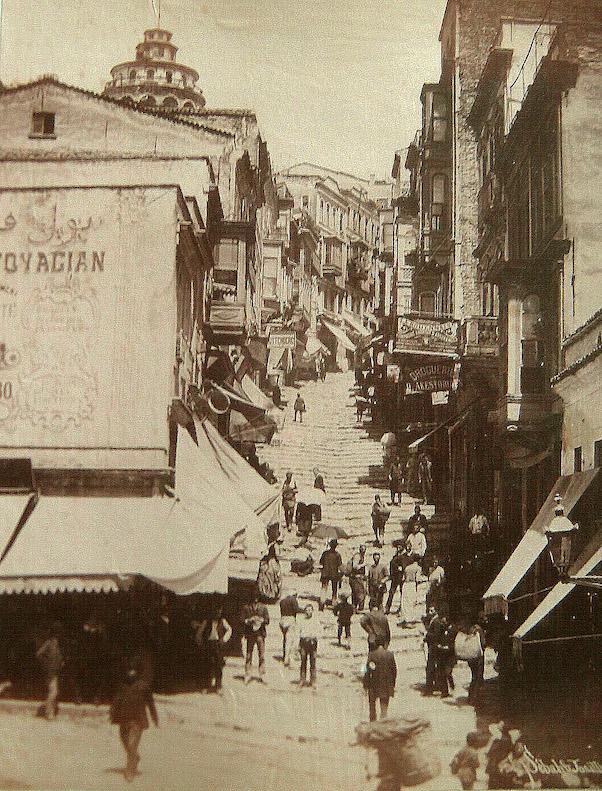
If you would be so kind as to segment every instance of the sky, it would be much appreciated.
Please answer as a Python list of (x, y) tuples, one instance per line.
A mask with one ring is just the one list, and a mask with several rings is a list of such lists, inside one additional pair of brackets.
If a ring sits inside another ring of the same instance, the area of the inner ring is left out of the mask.
[[(173, 42), (179, 47), (178, 60), (196, 69), (208, 107), (248, 107), (256, 112), (276, 170), (305, 160), (364, 176), (389, 177), (395, 151), (408, 145), (419, 125), (420, 92), (423, 82), (438, 81), (440, 66), (438, 35), (446, 0), (161, 0), (161, 24), (173, 33)], [(2, 23), (0, 46), (0, 79), (6, 84), (25, 82), (48, 72), (64, 81), (100, 93), (113, 65), (131, 59), (144, 29), (156, 26), (151, 0), (0, 0)]]

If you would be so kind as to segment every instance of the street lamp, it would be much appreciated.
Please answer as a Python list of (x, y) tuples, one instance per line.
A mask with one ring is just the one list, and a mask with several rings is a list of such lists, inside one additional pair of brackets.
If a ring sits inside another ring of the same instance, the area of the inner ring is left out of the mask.
[(557, 494), (554, 499), (556, 503), (555, 510), (555, 515), (546, 529), (546, 536), (548, 540), (548, 549), (553, 566), (558, 571), (560, 582), (569, 583), (596, 590), (602, 590), (602, 577), (589, 575), (582, 577), (569, 576), (568, 571), (571, 561), (571, 551), (572, 537), (578, 529), (578, 525), (572, 523), (564, 513), (564, 508), (561, 495)]

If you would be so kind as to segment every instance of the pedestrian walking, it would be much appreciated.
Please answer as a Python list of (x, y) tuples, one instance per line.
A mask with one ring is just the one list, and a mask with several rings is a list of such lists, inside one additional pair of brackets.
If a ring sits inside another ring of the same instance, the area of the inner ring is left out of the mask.
[(377, 718), (377, 701), (380, 705), (380, 719), (386, 719), (388, 712), (388, 707), (390, 699), (394, 694), (396, 682), (397, 668), (393, 653), (385, 648), (382, 638), (378, 638), (375, 643), (374, 648), (369, 652), (364, 680), (364, 686), (367, 690), (369, 703), (369, 719), (374, 722)]
[(318, 642), (322, 635), (322, 628), (317, 616), (314, 613), (313, 606), (310, 604), (305, 607), (305, 617), (301, 618), (299, 628), (299, 646), (301, 659), (300, 672), (300, 685), (304, 687), (307, 683), (307, 665), (309, 661), (310, 676), (309, 687), (315, 687), (317, 675), (317, 652)]
[(368, 585), (369, 605), (371, 610), (375, 605), (379, 610), (382, 606), (383, 599), (386, 591), (386, 584), (388, 577), (388, 571), (386, 565), (381, 562), (381, 555), (378, 553), (373, 553), (373, 564), (368, 568), (367, 575)]
[(245, 682), (247, 685), (251, 680), (251, 671), (253, 652), (256, 645), (257, 647), (259, 666), (259, 673), (262, 681), (265, 674), (265, 650), (266, 628), (269, 623), (269, 614), (267, 608), (264, 604), (260, 603), (258, 594), (255, 594), (252, 602), (244, 606), (242, 610), (241, 616), (244, 626), (244, 634), (246, 641)]
[(349, 603), (347, 594), (342, 593), (339, 598), (339, 602), (333, 608), (333, 613), (337, 618), (337, 633), (338, 645), (341, 646), (341, 637), (345, 632), (345, 647), (350, 649), (351, 627), (351, 622), (354, 611), (353, 605)]
[(427, 549), (427, 542), (425, 534), (422, 530), (419, 522), (417, 520), (413, 525), (411, 531), (408, 535), (407, 542), (410, 554), (415, 555), (421, 559), (424, 557)]
[(419, 458), (418, 465), (418, 477), (424, 504), (432, 503), (433, 478), (432, 480), (432, 462), (429, 455), (426, 453), (422, 453)]
[(466, 737), (466, 744), (454, 757), (451, 762), (450, 767), (452, 773), (458, 777), (463, 789), (468, 790), (473, 789), (477, 776), (477, 771), (480, 765), (479, 754), (478, 752), (481, 742), (479, 733), (473, 731), (468, 733)]
[(62, 624), (58, 621), (52, 624), (47, 638), (37, 650), (36, 656), (42, 668), (45, 679), (47, 691), (45, 703), (42, 708), (46, 720), (54, 720), (58, 711), (59, 683), (60, 674), (65, 664), (61, 643), (64, 639), (64, 629)]
[(276, 407), (282, 408), (282, 396), (281, 389), (277, 383), (272, 387), (272, 401)]
[(125, 681), (119, 686), (110, 708), (110, 722), (119, 725), (119, 735), (127, 756), (127, 760), (124, 774), (126, 781), (131, 782), (135, 777), (140, 758), (138, 750), (143, 731), (149, 727), (146, 710), (149, 710), (153, 723), (158, 727), (158, 716), (151, 690), (133, 666), (126, 671)]
[(278, 600), (280, 596), (282, 577), (280, 563), (276, 554), (276, 543), (271, 543), (265, 556), (260, 560), (257, 579), (256, 583), (258, 592), (262, 600), (268, 602), (274, 602)]
[(200, 621), (193, 621), (192, 625), (195, 635), (195, 640), (199, 649), (202, 673), (201, 684), (201, 689), (208, 692), (220, 693), (222, 688), (222, 681), (224, 662), (224, 649), (232, 634), (232, 628), (223, 615), (222, 605), (217, 604), (209, 617)]
[(322, 555), (320, 560), (321, 570), (321, 581), (322, 593), (320, 601), (320, 610), (323, 610), (326, 600), (326, 592), (330, 583), (332, 592), (331, 603), (336, 601), (341, 574), (342, 560), (340, 553), (337, 550), (338, 540), (332, 539), (329, 543), (329, 548)]
[(303, 424), (303, 416), (306, 410), (305, 401), (298, 392), (294, 404), (294, 422), (298, 421), (297, 420), (297, 416), (299, 416), (299, 422)]
[(409, 563), (405, 567), (401, 598), (401, 616), (399, 625), (403, 627), (407, 626), (420, 620), (419, 604), (418, 597), (418, 581), (421, 574), (421, 568), (419, 562), (419, 556), (414, 554), (409, 553)]
[(296, 495), (298, 490), (296, 484), (293, 479), (293, 472), (287, 472), (285, 478), (282, 488), (281, 497), (282, 495), (282, 503), (285, 520), (286, 529), (291, 532), (293, 528), (293, 523), (296, 504)]
[(324, 478), (321, 472), (315, 467), (313, 471), (314, 477), (314, 488), (321, 490), (325, 494), (326, 492)]
[(445, 625), (442, 621), (438, 613), (435, 612), (430, 620), (424, 640), (427, 650), (426, 675), (426, 682), (423, 694), (427, 696), (431, 696), (436, 689), (443, 693), (443, 689), (441, 686), (441, 675), (439, 663), (440, 657), (439, 647), (443, 645), (445, 633)]
[(480, 688), (484, 678), (484, 666), (485, 658), (484, 654), (486, 643), (485, 631), (479, 623), (474, 623), (469, 631), (469, 635), (479, 638), (480, 650), (476, 652), (477, 655), (472, 659), (468, 659), (468, 665), (471, 671), (471, 679), (468, 691), (468, 701), (473, 704), (477, 703)]
[(283, 662), (285, 667), (290, 666), (290, 662), (292, 647), (297, 634), (297, 629), (296, 616), (304, 612), (304, 609), (300, 607), (297, 597), (297, 592), (293, 589), (287, 596), (281, 599), (280, 604), (280, 613), (281, 615), (279, 624), (283, 639)]
[(430, 565), (428, 580), (428, 588), (426, 596), (426, 604), (427, 608), (432, 607), (442, 615), (446, 609), (445, 592), (445, 572), (438, 559), (435, 555)]
[(408, 521), (407, 530), (408, 534), (413, 533), (415, 524), (418, 523), (419, 528), (423, 528), (426, 530), (428, 523), (426, 516), (422, 513), (420, 504), (416, 504), (414, 508), (414, 513), (410, 517)]
[(390, 628), (386, 615), (376, 605), (371, 608), (369, 613), (364, 614), (360, 620), (360, 625), (368, 635), (368, 651), (371, 651), (382, 639), (382, 644), (386, 649), (390, 642)]
[(391, 505), (401, 505), (401, 496), (403, 481), (403, 473), (399, 457), (396, 457), (390, 467), (388, 477), (391, 499)]
[(410, 556), (406, 547), (397, 545), (395, 554), (391, 560), (389, 566), (389, 571), (390, 585), (389, 592), (385, 609), (385, 615), (390, 613), (395, 593), (399, 588), (400, 596), (400, 606), (398, 612), (401, 612), (401, 601), (405, 569), (410, 562)]
[(351, 559), (349, 579), (352, 596), (352, 603), (356, 611), (362, 611), (364, 608), (366, 593), (366, 545), (360, 545), (358, 552), (354, 553)]
[(372, 519), (372, 526), (375, 537), (375, 547), (382, 547), (384, 543), (385, 525), (390, 515), (390, 511), (381, 501), (380, 495), (375, 495), (371, 513)]

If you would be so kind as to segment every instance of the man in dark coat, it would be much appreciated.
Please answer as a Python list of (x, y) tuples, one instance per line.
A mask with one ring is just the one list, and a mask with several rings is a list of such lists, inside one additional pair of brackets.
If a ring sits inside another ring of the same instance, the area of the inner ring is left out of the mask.
[(385, 609), (385, 614), (389, 614), (395, 593), (399, 587), (401, 597), (405, 568), (410, 562), (410, 556), (403, 544), (396, 547), (396, 553), (390, 561), (389, 569), (390, 585), (389, 592)]
[(322, 568), (321, 573), (322, 596), (320, 602), (320, 609), (323, 610), (326, 599), (326, 591), (330, 582), (332, 590), (332, 604), (336, 601), (341, 574), (342, 559), (340, 554), (336, 548), (338, 544), (336, 538), (330, 541), (329, 549), (323, 553), (320, 560), (320, 564)]
[(300, 393), (298, 393), (294, 403), (294, 422), (298, 421), (297, 420), (297, 415), (299, 415), (299, 422), (303, 423), (303, 416), (306, 410), (304, 399), (302, 398)]
[(436, 612), (429, 623), (424, 640), (427, 647), (426, 684), (424, 692), (425, 695), (431, 695), (437, 686), (442, 693), (448, 693), (447, 686), (447, 682), (444, 689), (441, 684), (443, 675), (440, 665), (442, 659), (441, 650), (445, 642), (445, 635), (447, 624)]
[(195, 639), (199, 649), (202, 674), (202, 690), (209, 692), (213, 691), (219, 694), (222, 687), (222, 681), (224, 661), (224, 648), (233, 633), (228, 621), (223, 617), (222, 607), (218, 605), (209, 617), (201, 621), (193, 621), (192, 626), (195, 632)]
[(393, 653), (384, 648), (381, 637), (376, 642), (374, 649), (368, 653), (367, 670), (364, 683), (368, 692), (369, 704), (369, 719), (374, 722), (377, 718), (376, 711), (376, 702), (380, 701), (381, 720), (387, 718), (389, 700), (394, 694), (397, 671), (397, 667)]
[(373, 650), (379, 642), (383, 647), (387, 648), (390, 642), (391, 637), (389, 624), (386, 615), (376, 605), (371, 608), (370, 612), (362, 616), (360, 623), (361, 627), (367, 632), (368, 638), (368, 651)]

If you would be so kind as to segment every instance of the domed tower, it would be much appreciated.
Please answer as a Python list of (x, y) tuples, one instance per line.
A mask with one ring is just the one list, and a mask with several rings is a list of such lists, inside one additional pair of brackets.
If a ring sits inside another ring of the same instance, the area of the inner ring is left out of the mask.
[(194, 69), (176, 62), (177, 47), (171, 42), (172, 33), (158, 27), (144, 31), (144, 41), (137, 45), (135, 60), (118, 64), (111, 69), (112, 80), (107, 83), (103, 92), (105, 96), (146, 106), (168, 109), (180, 109), (189, 110), (202, 109), (206, 103), (201, 90), (195, 86), (200, 76)]

